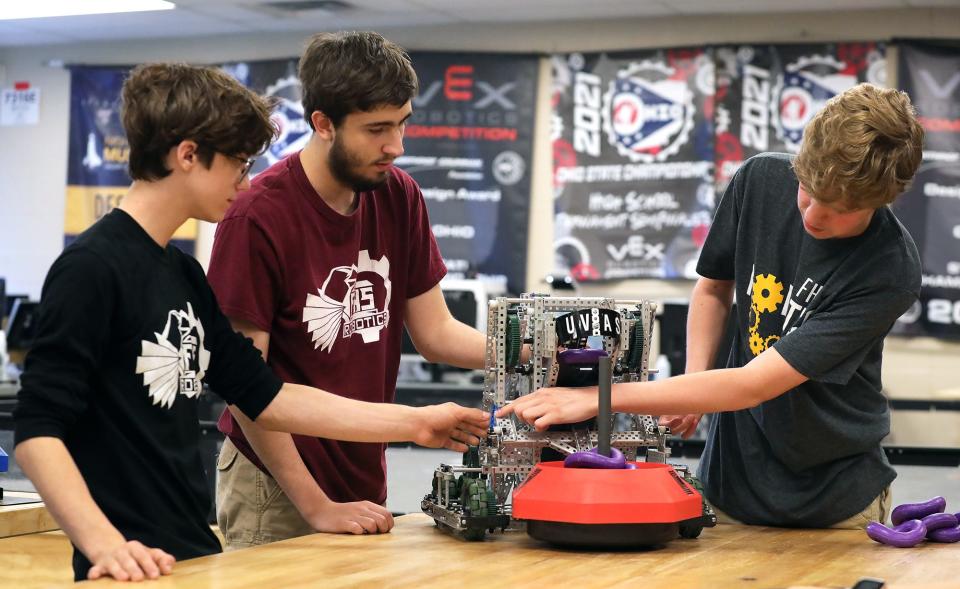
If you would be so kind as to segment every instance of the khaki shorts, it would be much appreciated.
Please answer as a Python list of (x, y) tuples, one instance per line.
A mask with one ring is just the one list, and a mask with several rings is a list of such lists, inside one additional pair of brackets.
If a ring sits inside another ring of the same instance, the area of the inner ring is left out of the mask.
[[(829, 526), (832, 529), (864, 529), (871, 521), (878, 521), (884, 524), (890, 515), (892, 498), (889, 485), (865, 510), (848, 519)], [(715, 507), (711, 506), (716, 514), (718, 524), (743, 524)]]
[(314, 533), (313, 529), (302, 517), (299, 512), (282, 490), (274, 478), (264, 473), (251, 462), (227, 439), (223, 444), (217, 464), (216, 499), (217, 522), (223, 535), (227, 550), (249, 547)]

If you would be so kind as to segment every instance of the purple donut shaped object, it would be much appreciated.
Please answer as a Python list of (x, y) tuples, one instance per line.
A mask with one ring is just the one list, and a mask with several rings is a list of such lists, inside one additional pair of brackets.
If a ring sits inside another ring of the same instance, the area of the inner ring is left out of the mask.
[(960, 541), (960, 526), (956, 527), (950, 528), (941, 528), (928, 533), (927, 538), (930, 540), (941, 543), (954, 543)]
[(946, 499), (941, 496), (937, 496), (927, 501), (919, 503), (909, 503), (900, 505), (895, 508), (891, 515), (891, 523), (896, 526), (906, 521), (916, 519), (922, 519), (927, 516), (936, 513), (944, 512), (946, 507)]
[(921, 520), (924, 524), (927, 530), (928, 534), (933, 531), (945, 528), (957, 527), (958, 523), (958, 519), (954, 514), (948, 513), (935, 513), (925, 517)]
[(577, 364), (597, 364), (599, 358), (608, 356), (606, 350), (598, 349), (587, 348), (583, 349), (570, 349), (559, 352), (557, 358), (559, 363), (566, 365)]
[[(940, 528), (928, 533), (927, 538), (936, 542), (945, 543), (952, 543), (960, 541), (960, 525), (957, 526)], [(958, 520), (958, 524), (960, 524), (960, 513), (957, 513), (953, 516)]]
[(922, 521), (918, 519), (914, 519), (904, 523), (892, 529), (878, 522), (871, 522), (867, 525), (866, 530), (867, 535), (873, 540), (880, 543), (901, 548), (913, 547), (923, 541), (926, 535), (927, 531)]
[(597, 447), (586, 451), (576, 452), (567, 456), (564, 461), (564, 468), (618, 469), (624, 469), (632, 467), (634, 465), (628, 465), (622, 452), (615, 448), (610, 449), (612, 455), (609, 457), (599, 454)]

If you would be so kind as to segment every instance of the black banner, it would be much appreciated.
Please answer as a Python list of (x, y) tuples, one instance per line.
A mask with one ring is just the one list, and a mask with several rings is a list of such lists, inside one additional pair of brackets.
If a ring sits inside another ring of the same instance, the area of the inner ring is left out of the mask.
[(530, 200), (532, 141), (539, 59), (535, 56), (492, 54), (412, 53), (411, 58), (420, 81), (420, 93), (413, 101), (414, 110), (405, 134), (405, 154), (395, 162), (408, 172), (420, 185), (429, 210), (432, 227), (451, 278), (477, 277), (494, 282), (514, 293), (525, 292)]
[(907, 335), (927, 335), (960, 339), (960, 46), (942, 46), (919, 42), (903, 42), (899, 47), (898, 76), (899, 87), (908, 93), (919, 114), (921, 123), (925, 130), (924, 159), (909, 191), (898, 198), (893, 208), (913, 237), (920, 251), (923, 273), (921, 301), (897, 321), (894, 332)]
[[(538, 62), (535, 56), (428, 53), (410, 54), (419, 79), (421, 93), (413, 99), (413, 114), (407, 126), (404, 143), (405, 154), (395, 161), (420, 184), (430, 215), (432, 227), (451, 278), (480, 277), (516, 293), (525, 291), (527, 237), (529, 224), (530, 170)], [(254, 169), (255, 173), (305, 146), (312, 133), (303, 115), (296, 59), (235, 63), (223, 67), (255, 91), (281, 98), (274, 117), (282, 133)]]
[(800, 144), (804, 126), (822, 107), (828, 99), (861, 82), (886, 85), (885, 46), (881, 43), (839, 43), (835, 44), (769, 45), (750, 45), (716, 48), (716, 182), (718, 194), (722, 193), (733, 174), (745, 160), (758, 153), (770, 151), (796, 153)]
[(570, 272), (579, 282), (634, 278), (695, 278), (695, 263), (713, 215), (715, 203), (713, 181), (713, 116), (714, 66), (710, 52), (700, 49), (668, 49), (617, 53), (571, 54), (553, 56), (554, 77), (552, 135), (554, 155), (555, 223), (554, 251), (558, 271)]

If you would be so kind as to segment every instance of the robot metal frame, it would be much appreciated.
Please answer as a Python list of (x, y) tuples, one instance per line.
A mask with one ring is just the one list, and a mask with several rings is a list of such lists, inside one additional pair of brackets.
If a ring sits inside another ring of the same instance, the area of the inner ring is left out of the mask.
[[(489, 301), (487, 328), (485, 374), (482, 409), (492, 412), (519, 397), (544, 387), (556, 385), (562, 370), (584, 371), (590, 367), (564, 367), (558, 360), (558, 351), (600, 346), (612, 360), (614, 383), (647, 381), (652, 371), (649, 365), (649, 348), (657, 304), (650, 301), (592, 297), (554, 297), (526, 294), (516, 298), (500, 297)], [(422, 511), (432, 517), (438, 527), (467, 540), (482, 540), (488, 531), (524, 530), (524, 523), (512, 518), (512, 491), (522, 484), (544, 453), (562, 456), (598, 447), (598, 429), (588, 422), (553, 431), (538, 432), (512, 415), (505, 419), (492, 419), (487, 438), (464, 454), (463, 465), (442, 464), (435, 470), (431, 490), (421, 501)], [(658, 425), (653, 416), (621, 413), (612, 415), (610, 446), (619, 449), (627, 460), (666, 463), (670, 454), (667, 444), (669, 429)], [(704, 527), (715, 526), (716, 516), (704, 500), (702, 518), (680, 523), (680, 537), (697, 538)], [(700, 484), (685, 465), (672, 464), (678, 475), (699, 491)], [(529, 356), (524, 360), (524, 344), (529, 345)]]

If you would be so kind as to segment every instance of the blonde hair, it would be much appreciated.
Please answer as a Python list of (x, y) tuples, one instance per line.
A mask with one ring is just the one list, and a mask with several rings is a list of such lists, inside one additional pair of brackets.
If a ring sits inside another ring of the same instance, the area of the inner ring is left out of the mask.
[(893, 89), (886, 89), (864, 83), (853, 87), (829, 100), (824, 108), (815, 115), (805, 128), (801, 148), (792, 166), (800, 183), (811, 196), (826, 203), (838, 203), (849, 209), (878, 208), (892, 202), (908, 187), (921, 161), (924, 133), (907, 93)]

